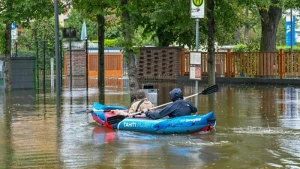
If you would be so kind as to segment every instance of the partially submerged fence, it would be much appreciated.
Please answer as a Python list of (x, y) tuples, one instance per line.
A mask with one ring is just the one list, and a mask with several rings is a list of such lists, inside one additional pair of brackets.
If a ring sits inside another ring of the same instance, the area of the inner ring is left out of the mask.
[[(300, 52), (284, 52), (284, 50), (280, 50), (280, 52), (232, 52), (229, 50), (226, 52), (215, 52), (215, 63), (216, 67), (215, 72), (216, 76), (221, 77), (258, 77), (279, 78), (283, 78), (300, 77)], [(181, 56), (181, 76), (189, 76), (189, 52), (184, 52)], [(208, 76), (208, 56), (207, 52), (202, 52), (202, 63), (201, 67), (202, 71), (202, 76)]]
[[(88, 54), (88, 63), (86, 63), (86, 56), (86, 51), (81, 49), (72, 50), (72, 58), (71, 62), (72, 66), (72, 86), (77, 87), (82, 87), (86, 86), (86, 64), (88, 69), (88, 87), (98, 87), (98, 57), (98, 53), (92, 52), (90, 51)], [(115, 88), (120, 89), (123, 84), (122, 78), (123, 74), (123, 54), (119, 51), (117, 52), (108, 52), (104, 53), (104, 62), (105, 60), (104, 67), (104, 74), (106, 79), (105, 82), (105, 86), (109, 86)], [(70, 80), (70, 68), (69, 51), (67, 51), (64, 56), (64, 85), (65, 87), (69, 86)]]

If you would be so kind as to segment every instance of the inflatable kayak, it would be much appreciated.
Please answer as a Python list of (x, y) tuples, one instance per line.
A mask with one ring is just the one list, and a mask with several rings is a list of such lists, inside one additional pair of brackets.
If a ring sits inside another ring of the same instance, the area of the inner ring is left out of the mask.
[(206, 114), (202, 115), (194, 115), (184, 116), (172, 118), (165, 118), (154, 120), (147, 118), (125, 118), (119, 122), (113, 124), (109, 124), (107, 119), (111, 117), (116, 116), (115, 111), (127, 111), (128, 109), (124, 107), (120, 106), (109, 106), (105, 105), (95, 102), (93, 105), (93, 109), (91, 113), (94, 120), (98, 123), (106, 127), (120, 130), (124, 130), (140, 132), (156, 133), (163, 134), (176, 134), (193, 133), (197, 133), (208, 132), (212, 130), (216, 124), (214, 112), (210, 112)]

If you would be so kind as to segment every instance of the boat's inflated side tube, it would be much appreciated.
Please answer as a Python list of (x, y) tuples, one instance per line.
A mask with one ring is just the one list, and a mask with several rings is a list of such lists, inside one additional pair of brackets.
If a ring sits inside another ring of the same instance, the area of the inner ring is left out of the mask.
[(213, 112), (206, 113), (208, 114), (203, 115), (183, 116), (170, 119), (166, 119), (158, 123), (153, 126), (156, 132), (159, 133), (191, 133), (196, 131), (200, 128), (203, 128), (211, 124), (213, 127), (215, 122), (215, 117)]

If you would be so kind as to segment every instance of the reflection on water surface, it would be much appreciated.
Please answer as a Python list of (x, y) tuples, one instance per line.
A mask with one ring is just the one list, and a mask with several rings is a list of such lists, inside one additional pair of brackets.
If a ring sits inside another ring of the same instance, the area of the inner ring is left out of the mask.
[[(85, 88), (77, 88), (71, 91), (67, 89), (62, 92), (62, 114), (56, 114), (55, 95), (50, 92), (45, 94), (34, 91), (15, 91), (8, 97), (2, 90), (0, 97), (0, 168), (138, 168), (142, 167), (149, 168), (275, 168), (298, 168), (300, 164), (300, 87), (238, 85), (220, 85), (218, 92), (211, 96), (198, 96), (198, 113), (203, 114), (209, 111), (216, 111), (217, 123), (215, 130), (209, 134), (187, 135), (160, 135), (111, 130), (98, 125), (93, 121), (89, 114), (84, 113), (74, 114), (69, 113), (81, 109), (90, 109), (93, 103), (98, 100), (98, 89), (89, 88), (88, 99)], [(194, 94), (194, 86), (186, 86), (172, 83), (168, 84), (153, 84), (157, 91), (157, 104), (170, 102), (168, 94), (173, 87), (182, 87), (185, 97)], [(120, 105), (129, 107), (129, 93), (127, 88), (119, 89), (108, 88), (105, 94), (105, 105)], [(199, 92), (208, 86), (199, 86)], [(189, 99), (194, 103), (196, 98)]]

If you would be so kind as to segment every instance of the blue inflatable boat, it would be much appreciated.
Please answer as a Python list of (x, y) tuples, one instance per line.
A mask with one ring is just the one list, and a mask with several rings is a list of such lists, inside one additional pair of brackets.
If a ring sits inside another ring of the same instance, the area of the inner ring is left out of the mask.
[(117, 122), (118, 123), (109, 124), (107, 119), (116, 116), (115, 112), (116, 110), (121, 111), (127, 111), (126, 107), (118, 106), (108, 106), (95, 102), (93, 106), (93, 110), (91, 113), (94, 120), (98, 123), (106, 127), (121, 130), (126, 130), (130, 131), (143, 132), (163, 134), (174, 134), (197, 133), (207, 133), (211, 131), (215, 127), (216, 123), (214, 112), (210, 112), (206, 114), (202, 115), (194, 115), (184, 116), (173, 118), (165, 118), (154, 120), (146, 118), (125, 118)]

